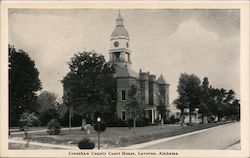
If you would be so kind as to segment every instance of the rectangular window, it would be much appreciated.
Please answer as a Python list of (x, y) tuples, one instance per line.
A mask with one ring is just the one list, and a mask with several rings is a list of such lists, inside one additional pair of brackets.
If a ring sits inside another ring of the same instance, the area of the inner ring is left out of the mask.
[(122, 120), (126, 120), (126, 115), (125, 111), (122, 111), (122, 115), (121, 118)]
[(125, 100), (126, 100), (126, 91), (124, 90), (122, 90), (122, 98), (120, 99)]

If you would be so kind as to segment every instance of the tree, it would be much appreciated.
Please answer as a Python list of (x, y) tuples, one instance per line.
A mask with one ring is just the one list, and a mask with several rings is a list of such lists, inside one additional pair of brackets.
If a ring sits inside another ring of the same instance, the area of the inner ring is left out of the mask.
[(21, 124), (22, 128), (24, 128), (26, 130), (29, 128), (27, 127), (32, 127), (33, 125), (38, 124), (39, 120), (35, 113), (33, 112), (31, 113), (25, 112), (21, 114), (19, 120)]
[(229, 118), (230, 117), (232, 113), (231, 108), (231, 106), (235, 98), (235, 92), (233, 90), (229, 90), (226, 94), (226, 97), (224, 101), (225, 106), (225, 110), (224, 111), (225, 115), (227, 118), (228, 120)]
[(126, 108), (127, 116), (131, 118), (133, 121), (133, 129), (135, 130), (133, 130), (135, 133), (136, 123), (136, 119), (140, 116), (142, 116), (143, 112), (144, 111), (142, 106), (140, 102), (140, 95), (138, 89), (136, 85), (132, 84), (130, 88), (129, 87), (128, 96), (128, 100), (129, 100), (125, 107)]
[[(93, 52), (81, 52), (74, 55), (71, 59), (69, 63), (70, 72), (66, 75), (62, 81), (64, 88), (64, 95), (63, 99), (66, 106), (67, 104), (69, 111), (69, 124), (71, 121), (71, 114), (75, 111), (81, 112), (86, 114), (90, 113), (93, 115), (95, 111), (105, 112), (106, 111), (110, 111), (112, 103), (112, 100), (115, 100), (115, 96), (116, 90), (114, 84), (114, 79), (113, 77), (114, 69), (110, 63), (106, 62), (104, 56)], [(94, 118), (93, 116), (92, 119), (94, 122)]]
[(230, 108), (230, 112), (231, 116), (235, 116), (236, 118), (236, 120), (240, 120), (240, 100), (236, 99), (235, 99), (232, 104), (231, 104), (229, 108)]
[(35, 68), (35, 64), (33, 60), (31, 60), (31, 59), (27, 53), (22, 50), (16, 50), (14, 46), (9, 46), (9, 100), (9, 126), (16, 126), (20, 125), (19, 122), (19, 118), (22, 113), (27, 112), (37, 112), (37, 106), (36, 99), (37, 101), (37, 96), (36, 92), (41, 89), (41, 83), (39, 79), (39, 73), (37, 69)]
[(200, 102), (198, 105), (199, 110), (198, 111), (201, 115), (202, 119), (202, 123), (204, 123), (204, 117), (209, 115), (210, 114), (209, 109), (210, 95), (209, 82), (207, 77), (204, 77), (201, 87)]
[(161, 128), (163, 128), (164, 120), (166, 117), (166, 113), (169, 113), (169, 110), (166, 109), (166, 106), (162, 100), (160, 100), (160, 102), (158, 106), (157, 107), (157, 111), (158, 109), (160, 116), (161, 114), (161, 121), (160, 119), (161, 123)]
[(34, 125), (39, 123), (39, 119), (38, 118), (35, 114), (34, 112), (30, 113), (29, 112), (25, 112), (21, 114), (19, 120), (19, 121), (21, 124), (21, 126), (24, 131), (24, 140), (28, 141), (26, 142), (26, 146), (27, 148), (30, 141), (31, 137), (28, 133), (28, 128), (33, 126)]
[(159, 106), (157, 106), (157, 110), (159, 111), (159, 115), (160, 114), (162, 119), (166, 118), (166, 117), (169, 113), (169, 111), (166, 107), (166, 102), (164, 98), (162, 97), (164, 96), (159, 95), (158, 99), (159, 97)]
[(196, 76), (193, 74), (189, 75), (185, 73), (183, 75), (182, 73), (179, 79), (179, 83), (177, 89), (179, 96), (174, 103), (176, 104), (178, 109), (180, 109), (182, 114), (180, 115), (183, 115), (184, 110), (187, 109), (189, 110), (189, 122), (191, 125), (192, 121), (192, 117), (191, 117), (193, 112), (200, 102), (200, 94), (201, 90), (200, 85), (200, 79)]
[(157, 111), (158, 109), (160, 116), (161, 114), (162, 119), (165, 118), (166, 118), (166, 116), (167, 110), (165, 105), (161, 103), (160, 103), (158, 107), (157, 105)]
[(208, 108), (210, 113), (210, 117), (212, 115), (218, 115), (218, 107), (219, 103), (218, 102), (219, 94), (220, 90), (216, 88), (213, 88), (211, 85), (209, 88), (209, 97), (210, 97), (209, 101), (208, 105), (209, 104)]
[(240, 108), (240, 104), (238, 99), (235, 98), (235, 93), (232, 89), (228, 91), (222, 88), (221, 89), (215, 88), (210, 88), (210, 97), (213, 99), (210, 99), (210, 103), (209, 110), (209, 112), (210, 110), (212, 115), (217, 115), (218, 117), (218, 121), (222, 120), (220, 119), (224, 117), (225, 117), (228, 119), (230, 119), (230, 117), (236, 117), (236, 119), (239, 119)]
[(217, 109), (218, 120), (220, 121), (221, 118), (225, 116), (225, 112), (226, 108), (225, 101), (224, 101), (226, 97), (226, 90), (222, 88), (223, 89), (217, 89), (217, 93), (216, 104), (217, 108), (216, 111)]
[(57, 108), (57, 107), (59, 104), (57, 97), (54, 93), (47, 91), (43, 91), (43, 92), (39, 94), (37, 101), (37, 102), (39, 105), (39, 113), (41, 113), (48, 109), (53, 109)]
[(181, 126), (183, 126), (184, 120), (184, 113), (186, 108), (187, 110), (188, 106), (187, 99), (186, 95), (182, 95), (184, 96), (179, 96), (175, 101), (174, 99), (174, 103), (178, 109), (180, 109), (181, 112), (180, 115)]
[(48, 91), (44, 91), (38, 96), (37, 103), (39, 104), (39, 108), (40, 120), (42, 125), (47, 125), (48, 122), (52, 119), (58, 119), (59, 117), (58, 109), (60, 104), (58, 101), (57, 96), (53, 93)]

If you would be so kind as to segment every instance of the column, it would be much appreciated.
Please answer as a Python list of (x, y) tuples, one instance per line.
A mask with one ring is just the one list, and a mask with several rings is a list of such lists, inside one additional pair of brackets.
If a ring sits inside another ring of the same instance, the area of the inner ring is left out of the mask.
[(158, 115), (156, 109), (155, 110), (155, 119), (156, 119)]
[(154, 110), (153, 109), (151, 110), (152, 116), (152, 120), (151, 120), (153, 125), (154, 121)]

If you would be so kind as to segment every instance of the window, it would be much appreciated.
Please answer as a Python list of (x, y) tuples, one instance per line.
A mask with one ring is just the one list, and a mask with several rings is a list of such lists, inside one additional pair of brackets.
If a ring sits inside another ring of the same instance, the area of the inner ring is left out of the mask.
[(126, 91), (124, 90), (122, 90), (122, 98), (120, 99), (125, 100), (126, 100)]
[(122, 111), (121, 115), (121, 119), (124, 120), (126, 120), (126, 115), (125, 111)]
[(121, 53), (119, 52), (114, 52), (112, 56), (113, 57), (113, 61), (116, 61), (114, 62), (120, 61), (120, 57)]
[(114, 42), (114, 47), (118, 47), (119, 46), (119, 42), (117, 41)]

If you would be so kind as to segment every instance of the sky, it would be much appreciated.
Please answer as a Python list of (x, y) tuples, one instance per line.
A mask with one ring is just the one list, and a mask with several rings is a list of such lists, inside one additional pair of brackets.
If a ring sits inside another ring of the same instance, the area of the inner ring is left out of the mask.
[[(239, 10), (192, 9), (157, 9), (153, 10), (145, 9), (122, 9), (121, 14), (124, 20), (124, 25), (129, 34), (130, 40), (132, 67), (137, 72), (141, 69), (146, 72), (157, 75), (157, 78), (161, 73), (170, 85), (170, 103), (178, 97), (177, 88), (179, 77), (181, 73), (196, 74), (201, 80), (206, 76), (213, 87), (218, 88), (233, 89), (236, 93), (238, 99), (240, 95), (240, 14)], [(17, 49), (21, 49), (28, 53), (31, 58), (35, 61), (35, 65), (40, 73), (39, 77), (42, 83), (43, 90), (51, 91), (61, 97), (63, 93), (61, 81), (69, 70), (67, 63), (74, 54), (78, 52), (93, 50), (105, 56), (106, 60), (109, 60), (108, 50), (110, 49), (110, 37), (112, 32), (115, 27), (115, 20), (118, 14), (118, 9), (13, 9), (9, 9), (9, 44), (14, 45)]]

